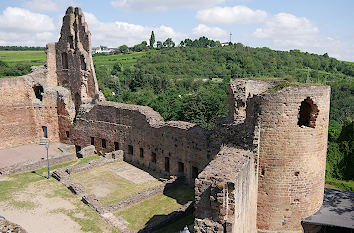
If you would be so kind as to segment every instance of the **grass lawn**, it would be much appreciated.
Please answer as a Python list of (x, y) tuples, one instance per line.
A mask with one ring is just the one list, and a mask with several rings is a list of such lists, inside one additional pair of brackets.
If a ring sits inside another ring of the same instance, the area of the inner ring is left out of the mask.
[[(0, 51), (0, 60), (5, 62), (12, 66), (16, 64), (28, 64), (31, 66), (38, 66), (46, 64), (46, 55), (45, 51)], [(127, 67), (132, 65), (136, 63), (137, 59), (145, 54), (147, 52), (138, 52), (129, 54), (107, 55), (97, 55), (93, 57), (93, 62), (95, 66), (106, 66), (110, 71), (115, 63), (122, 63), (123, 67)]]
[[(86, 205), (84, 204), (63, 185), (54, 179), (52, 178), (48, 180), (46, 176), (47, 168), (43, 168), (35, 170), (6, 176), (8, 178), (0, 182), (0, 207), (3, 208), (6, 206), (12, 211), (18, 211), (18, 216), (26, 216), (31, 215), (32, 211), (37, 214), (40, 213), (47, 215), (64, 214), (77, 224), (82, 232), (100, 233), (107, 232), (118, 233), (115, 229), (106, 223), (96, 212)], [(70, 165), (76, 162), (75, 161), (65, 163), (52, 166), (51, 169), (54, 169)], [(70, 204), (71, 208), (62, 208), (62, 206), (57, 204), (57, 201)], [(45, 205), (37, 200), (44, 200)], [(48, 210), (48, 213), (43, 213)], [(58, 219), (58, 221), (64, 221), (62, 220)], [(33, 224), (39, 224), (34, 222)]]
[(117, 163), (109, 164), (105, 166), (96, 168), (81, 172), (71, 175), (72, 180), (81, 183), (85, 188), (88, 193), (96, 195), (104, 205), (109, 205), (115, 203), (124, 199), (130, 196), (130, 195), (157, 185), (162, 183), (156, 179), (145, 182), (141, 184), (137, 184), (126, 179), (118, 175), (109, 169), (112, 167), (124, 164), (124, 162), (119, 162)]
[(29, 64), (33, 66), (37, 66), (44, 65), (46, 62), (46, 55), (44, 51), (0, 51), (0, 60), (1, 60), (5, 62), (10, 64), (8, 65), (13, 65), (17, 63)]
[(123, 67), (126, 67), (136, 63), (137, 59), (138, 58), (144, 55), (147, 52), (135, 52), (137, 53), (128, 54), (108, 55), (97, 55), (93, 57), (93, 62), (95, 66), (107, 66), (110, 68), (112, 68), (115, 63), (122, 63)]
[[(180, 208), (184, 204), (190, 200), (193, 200), (194, 196), (193, 189), (185, 185), (181, 185), (169, 190), (163, 194), (158, 194), (147, 199), (141, 202), (124, 209), (115, 213), (117, 216), (121, 216), (129, 222), (129, 229), (137, 230), (145, 226), (146, 224), (172, 212)], [(182, 225), (184, 224), (182, 221)]]
[(88, 162), (92, 160), (94, 160), (102, 157), (98, 155), (90, 155), (92, 156), (88, 156), (84, 158), (82, 158), (74, 165), (80, 165)]
[(341, 190), (354, 191), (354, 180), (347, 180), (349, 181), (343, 180), (338, 180), (334, 178), (327, 178), (326, 176), (326, 183), (332, 185)]

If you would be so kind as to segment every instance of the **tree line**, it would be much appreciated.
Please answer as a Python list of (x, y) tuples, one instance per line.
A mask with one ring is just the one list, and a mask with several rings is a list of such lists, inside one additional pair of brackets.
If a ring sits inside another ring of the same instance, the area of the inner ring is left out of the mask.
[(47, 48), (44, 47), (36, 46), (0, 46), (0, 51), (43, 51)]
[(0, 77), (22, 76), (23, 75), (30, 73), (31, 69), (31, 65), (29, 64), (18, 63), (10, 66), (9, 64), (1, 60), (0, 61)]
[[(168, 38), (164, 41), (156, 41), (154, 31), (152, 31), (151, 34), (149, 41), (149, 46), (146, 40), (138, 44), (131, 47), (129, 47), (126, 45), (122, 45), (112, 52), (112, 54), (121, 54), (119, 53), (126, 54), (132, 52), (137, 52), (146, 51), (152, 49), (160, 50), (161, 49), (167, 48), (176, 47), (176, 43), (171, 39), (173, 38)], [(185, 38), (187, 39), (181, 41), (178, 46), (181, 47), (207, 48), (223, 47), (220, 41), (216, 41), (206, 38), (208, 37), (203, 36), (198, 39), (192, 40), (193, 39)], [(229, 44), (232, 45), (232, 43)]]

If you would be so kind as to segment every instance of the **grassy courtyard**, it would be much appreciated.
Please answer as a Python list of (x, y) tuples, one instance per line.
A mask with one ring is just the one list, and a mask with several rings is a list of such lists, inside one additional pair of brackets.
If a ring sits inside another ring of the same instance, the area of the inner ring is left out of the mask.
[[(124, 218), (129, 224), (129, 228), (136, 230), (144, 227), (144, 226), (152, 221), (156, 220), (165, 215), (180, 208), (181, 206), (189, 201), (194, 199), (194, 194), (193, 189), (185, 185), (180, 185), (168, 190), (162, 194), (158, 194), (151, 197), (141, 202), (119, 211), (115, 213), (116, 215)], [(191, 222), (190, 217), (185, 219), (181, 219), (180, 223), (173, 226), (166, 227), (165, 230), (159, 232), (170, 232), (170, 230), (174, 230), (171, 232), (182, 229), (185, 225), (183, 224), (190, 224)]]

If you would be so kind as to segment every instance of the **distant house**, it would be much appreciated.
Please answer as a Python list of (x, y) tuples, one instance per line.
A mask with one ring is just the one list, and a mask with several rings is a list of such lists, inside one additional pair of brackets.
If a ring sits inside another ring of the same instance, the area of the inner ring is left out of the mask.
[(96, 47), (92, 48), (92, 54), (99, 53), (104, 53), (108, 54), (115, 50), (117, 48), (109, 48), (105, 46), (98, 46), (100, 47)]
[(230, 42), (224, 42), (220, 44), (223, 46), (228, 46)]

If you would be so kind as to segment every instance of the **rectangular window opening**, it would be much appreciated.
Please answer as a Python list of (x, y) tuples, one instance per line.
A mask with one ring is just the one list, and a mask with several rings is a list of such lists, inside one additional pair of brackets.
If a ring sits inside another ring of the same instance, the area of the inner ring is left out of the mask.
[(64, 69), (68, 69), (68, 58), (67, 53), (63, 52), (62, 55), (62, 68)]
[(165, 170), (166, 172), (170, 172), (170, 162), (169, 157), (165, 157)]
[(118, 142), (114, 142), (115, 151), (119, 150), (119, 143)]
[(152, 152), (151, 157), (151, 161), (152, 163), (156, 163), (157, 159), (156, 158), (156, 153)]
[(143, 158), (144, 158), (144, 149), (142, 148), (140, 148), (140, 157)]
[(129, 155), (133, 155), (133, 146), (132, 145), (128, 145), (128, 153)]
[(102, 139), (102, 148), (106, 148), (106, 139)]
[(94, 145), (95, 143), (95, 138), (94, 137), (90, 137), (91, 143), (91, 145)]
[(199, 171), (198, 173), (198, 168), (193, 166), (192, 167), (192, 178), (195, 179), (197, 178)]
[(179, 173), (183, 175), (184, 173), (184, 163), (180, 162), (178, 162), (178, 173)]
[(43, 137), (46, 138), (48, 138), (48, 134), (47, 127), (46, 126), (42, 126), (43, 133)]

